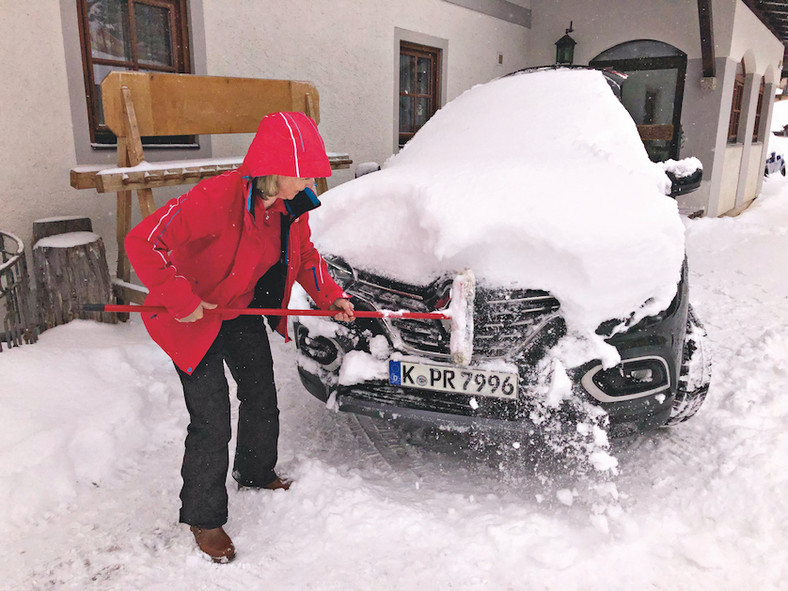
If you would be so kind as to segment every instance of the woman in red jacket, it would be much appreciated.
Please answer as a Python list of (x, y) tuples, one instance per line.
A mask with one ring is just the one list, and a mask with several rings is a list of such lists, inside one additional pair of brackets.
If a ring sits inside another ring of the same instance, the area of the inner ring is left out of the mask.
[[(229, 388), (223, 372), (225, 362), (238, 386), (239, 411), (236, 449), (232, 473), (240, 488), (287, 489), (291, 483), (275, 474), (279, 425), (273, 364), (265, 326), (261, 317), (203, 312), (216, 308), (287, 307), (293, 283), (298, 281), (321, 309), (337, 310), (337, 320), (353, 321), (353, 306), (327, 272), (326, 265), (311, 242), (307, 213), (320, 205), (312, 189), (314, 178), (332, 175), (323, 142), (313, 121), (301, 113), (271, 113), (263, 119), (240, 168), (203, 181), (146, 218), (127, 235), (126, 250), (140, 280), (150, 289), (145, 303), (167, 307), (168, 314), (143, 314), (143, 321), (150, 335), (172, 359), (181, 381), (190, 418), (183, 459), (180, 521), (190, 525), (199, 548), (217, 562), (230, 562), (236, 552), (222, 526), (227, 522), (227, 495), (225, 482), (229, 465), (228, 444), (231, 437)], [(271, 325), (287, 339), (286, 318), (270, 317)]]

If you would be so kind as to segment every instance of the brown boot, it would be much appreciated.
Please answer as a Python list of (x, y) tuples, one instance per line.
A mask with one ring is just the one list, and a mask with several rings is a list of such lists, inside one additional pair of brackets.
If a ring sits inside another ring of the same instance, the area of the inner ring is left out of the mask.
[(262, 486), (249, 486), (238, 483), (237, 487), (239, 491), (256, 490), (264, 489), (269, 490), (276, 490), (280, 489), (288, 491), (294, 480), (277, 477), (271, 482)]
[(262, 488), (270, 490), (275, 490), (279, 489), (288, 490), (292, 484), (293, 480), (285, 478), (276, 477), (275, 480), (268, 484), (263, 486)]
[(201, 551), (208, 555), (215, 563), (227, 563), (233, 560), (235, 556), (235, 549), (231, 540), (222, 527), (207, 529), (191, 526), (189, 527), (194, 536), (197, 544)]

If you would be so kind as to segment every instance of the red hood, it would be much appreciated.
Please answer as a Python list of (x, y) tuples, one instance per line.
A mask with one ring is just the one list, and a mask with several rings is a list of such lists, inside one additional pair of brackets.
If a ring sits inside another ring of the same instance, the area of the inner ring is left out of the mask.
[(284, 176), (306, 178), (317, 178), (331, 176), (331, 170), (324, 143), (315, 123), (311, 118), (300, 112), (277, 112), (266, 116), (262, 119), (256, 134), (243, 161), (242, 170), (243, 175), (257, 177), (275, 174)]

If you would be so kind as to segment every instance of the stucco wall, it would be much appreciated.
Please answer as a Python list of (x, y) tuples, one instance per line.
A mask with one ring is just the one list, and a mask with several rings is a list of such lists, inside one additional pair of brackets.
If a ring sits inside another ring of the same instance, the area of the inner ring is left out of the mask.
[(782, 61), (783, 53), (783, 44), (770, 33), (766, 27), (748, 7), (743, 2), (737, 1), (735, 7), (735, 17), (731, 41), (731, 48), (727, 55), (737, 61), (749, 53), (755, 61), (748, 65), (748, 73), (755, 73), (762, 75), (770, 65), (774, 65)]
[[(712, 215), (722, 215), (745, 205), (755, 198), (762, 185), (763, 143), (751, 143), (760, 82), (764, 77), (769, 81), (774, 77), (783, 56), (783, 46), (742, 2), (736, 2), (731, 37), (730, 49), (724, 68), (718, 68), (718, 83), (722, 85), (722, 108), (720, 114), (720, 125), (715, 144), (715, 158), (712, 183), (719, 186), (719, 192), (712, 190), (709, 196), (708, 212)], [(727, 144), (727, 134), (723, 135), (729, 117), (733, 85), (737, 64), (744, 60), (746, 77), (738, 145), (734, 146)], [(768, 101), (761, 117), (768, 122), (771, 117), (773, 101)]]
[[(321, 129), (331, 150), (348, 152), (355, 162), (382, 161), (391, 155), (395, 134), (393, 115), (395, 111), (397, 30), (439, 40), (447, 49), (445, 102), (471, 86), (528, 65), (553, 63), (555, 42), (573, 19), (577, 42), (576, 63), (585, 63), (603, 50), (622, 42), (640, 38), (655, 38), (678, 47), (689, 56), (682, 123), (687, 137), (684, 155), (697, 154), (708, 168), (727, 151), (722, 136), (727, 118), (731, 65), (745, 56), (754, 64), (754, 74), (777, 70), (783, 48), (740, 0), (713, 0), (719, 88), (705, 97), (699, 87), (699, 52), (697, 4), (674, 0), (656, 0), (647, 4), (619, 2), (614, 11), (604, 0), (516, 0), (532, 10), (531, 30), (440, 0), (336, 0), (330, 3), (313, 0), (239, 0), (229, 3), (218, 0), (190, 0), (192, 52), (196, 74), (306, 79), (316, 83), (321, 95)], [(108, 246), (110, 267), (114, 267), (115, 197), (69, 188), (67, 171), (76, 164), (114, 160), (113, 152), (93, 152), (87, 142), (84, 88), (74, 0), (30, 2), (19, 8), (9, 0), (1, 0), (0, 45), (2, 52), (0, 99), (4, 117), (0, 118), (0, 228), (17, 234), (29, 245), (33, 220), (58, 215), (89, 215)], [(221, 156), (243, 154), (250, 138), (205, 138), (200, 155)], [(721, 177), (707, 182), (699, 194), (712, 193), (723, 184)], [(173, 152), (147, 152), (150, 160), (175, 158)], [(351, 179), (351, 171), (337, 171), (331, 185)], [(177, 188), (157, 192), (157, 204), (181, 190)]]
[(586, 64), (598, 54), (618, 44), (639, 39), (653, 39), (670, 44), (687, 54), (687, 66), (681, 122), (685, 137), (679, 157), (697, 156), (704, 164), (704, 180), (699, 191), (679, 198), (680, 205), (688, 209), (703, 208), (711, 215), (720, 215), (735, 205), (737, 192), (752, 198), (760, 185), (750, 172), (756, 168), (750, 161), (760, 158), (761, 146), (755, 146), (745, 154), (741, 180), (739, 174), (743, 155), (742, 146), (732, 149), (727, 146), (727, 127), (736, 65), (743, 57), (748, 63), (748, 73), (755, 74), (758, 84), (765, 73), (777, 70), (783, 54), (782, 45), (741, 0), (712, 0), (716, 77), (716, 89), (702, 88), (700, 82), (702, 77), (701, 52), (697, 3), (678, 0), (656, 0), (646, 3), (618, 3), (613, 11), (605, 0), (532, 0), (532, 33), (529, 39), (529, 66), (554, 63), (556, 43), (572, 20), (574, 29), (571, 35), (576, 41), (575, 64)]
[(106, 212), (101, 200), (68, 191), (68, 173), (74, 162), (74, 149), (59, 8), (56, 2), (27, 3), (21, 8), (10, 0), (0, 0), (0, 56), (0, 106), (2, 113), (0, 120), (0, 229), (19, 235), (29, 250), (32, 224), (35, 219), (57, 215), (76, 215), (97, 212), (100, 217)]
[[(321, 100), (321, 129), (330, 150), (347, 152), (355, 162), (385, 160), (393, 151), (394, 130), (395, 56), (398, 50), (393, 39), (397, 28), (444, 40), (448, 51), (445, 102), (467, 88), (524, 66), (528, 29), (440, 0), (338, 0), (330, 3), (313, 0), (238, 0), (230, 3), (217, 0), (189, 0), (193, 69), (198, 74), (311, 80), (318, 86)], [(4, 17), (0, 23), (1, 70), (0, 101), (3, 111), (0, 150), (0, 228), (18, 234), (29, 247), (33, 219), (63, 215), (89, 215), (107, 247), (110, 269), (115, 266), (115, 194), (98, 195), (95, 191), (71, 189), (68, 172), (76, 164), (115, 162), (114, 151), (94, 151), (89, 144), (75, 0), (27, 3), (21, 9), (7, 0), (0, 0)], [(251, 137), (202, 138), (200, 152), (145, 151), (148, 161), (244, 154)], [(157, 205), (186, 189), (178, 187), (155, 191)], [(352, 178), (353, 170), (336, 172), (332, 185)], [(135, 200), (133, 221), (140, 219)], [(498, 53), (503, 54), (503, 64), (498, 64)]]
[(687, 53), (689, 58), (700, 57), (700, 44), (698, 38), (697, 3), (678, 0), (652, 0), (648, 2), (618, 2), (613, 8), (608, 0), (532, 0), (532, 34), (529, 40), (529, 61), (531, 65), (553, 64), (555, 60), (555, 42), (562, 37), (572, 20), (574, 31), (570, 34), (576, 41), (575, 64), (586, 64), (601, 52), (620, 43), (640, 39), (655, 39), (672, 45)]
[(713, 214), (723, 213), (735, 207), (736, 196), (737, 192), (742, 156), (743, 147), (740, 145), (730, 145), (724, 149), (720, 177), (720, 183), (718, 205), (717, 209), (711, 213)]
[[(275, 25), (265, 16), (280, 14), (282, 3), (274, 1), (240, 0), (233, 3), (232, 11), (221, 0), (204, 0), (208, 74), (303, 79), (315, 82), (320, 94), (321, 130), (329, 150), (347, 152), (355, 163), (370, 161), (382, 162), (392, 154), (394, 142), (395, 87), (397, 83), (395, 29), (402, 29), (446, 41), (448, 49), (445, 102), (468, 88), (524, 66), (528, 29), (439, 0), (408, 0), (388, 1), (336, 0), (329, 3), (306, 0), (293, 0), (287, 3), (288, 13), (299, 16), (280, 20)], [(248, 141), (241, 138), (214, 138), (214, 153), (219, 154), (243, 152)], [(335, 172), (328, 186), (351, 179), (352, 170)], [(498, 53), (503, 54), (503, 65), (497, 63)]]
[(762, 143), (752, 144), (751, 157), (748, 163), (746, 181), (744, 196), (745, 202), (756, 196), (759, 184), (759, 181), (762, 177), (765, 164), (764, 147)]

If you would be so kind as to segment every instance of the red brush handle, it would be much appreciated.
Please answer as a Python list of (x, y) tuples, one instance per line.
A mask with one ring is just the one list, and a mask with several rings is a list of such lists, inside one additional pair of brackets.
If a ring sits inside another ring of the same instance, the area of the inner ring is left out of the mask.
[[(295, 309), (243, 308), (225, 308), (207, 309), (203, 308), (204, 313), (209, 314), (263, 315), (268, 316), (320, 316), (333, 317), (341, 312), (337, 310), (314, 310), (310, 309), (300, 310)], [(354, 312), (354, 316), (358, 318), (396, 318), (419, 319), (451, 319), (450, 314), (438, 312), (379, 311), (367, 311), (359, 310)], [(81, 309), (90, 312), (155, 313), (168, 313), (166, 308), (162, 306), (102, 304), (84, 304)]]

